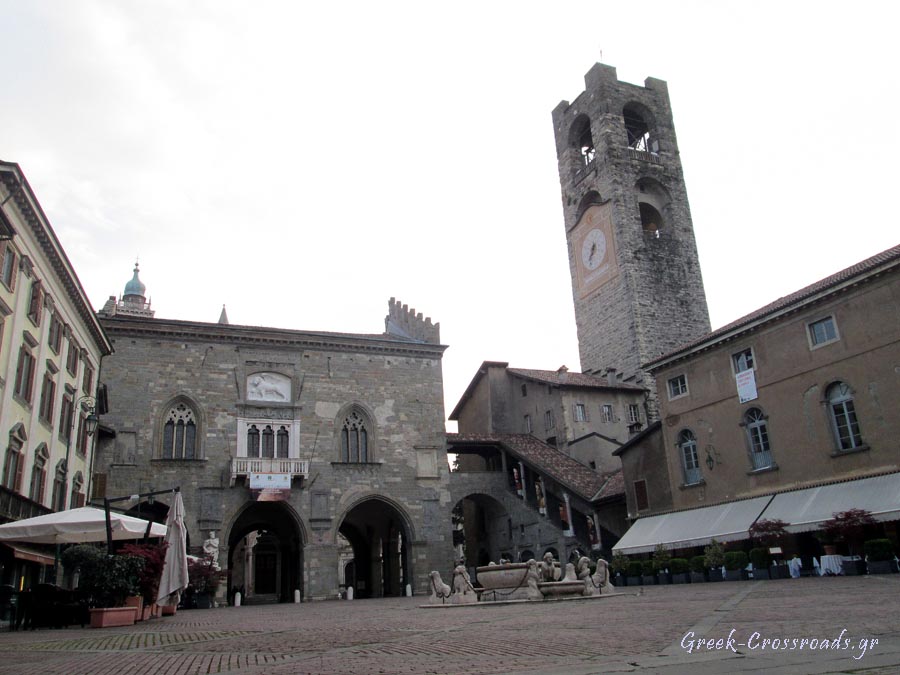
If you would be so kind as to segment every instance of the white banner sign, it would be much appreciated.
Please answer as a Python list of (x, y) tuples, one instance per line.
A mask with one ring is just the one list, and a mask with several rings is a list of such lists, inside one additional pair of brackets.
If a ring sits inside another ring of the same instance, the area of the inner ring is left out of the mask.
[(249, 489), (291, 489), (291, 474), (281, 473), (249, 473)]
[(758, 397), (755, 379), (755, 372), (752, 368), (741, 372), (736, 375), (736, 382), (740, 403), (745, 403), (749, 401), (754, 400)]

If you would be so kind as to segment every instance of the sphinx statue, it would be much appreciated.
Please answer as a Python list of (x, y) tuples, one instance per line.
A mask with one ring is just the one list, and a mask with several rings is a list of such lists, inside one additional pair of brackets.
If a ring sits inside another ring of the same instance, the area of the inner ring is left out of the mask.
[(432, 591), (430, 598), (430, 604), (442, 604), (451, 596), (451, 590), (450, 586), (443, 582), (439, 572), (435, 570), (430, 573), (430, 583)]
[(453, 593), (451, 599), (452, 604), (470, 604), (478, 601), (477, 593), (471, 583), (470, 575), (461, 561), (454, 569), (453, 574)]

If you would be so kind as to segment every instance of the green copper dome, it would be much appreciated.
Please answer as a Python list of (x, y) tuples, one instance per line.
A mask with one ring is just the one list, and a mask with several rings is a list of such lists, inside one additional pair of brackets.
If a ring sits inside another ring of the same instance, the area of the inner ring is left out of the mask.
[(136, 261), (134, 269), (134, 277), (126, 284), (124, 292), (124, 297), (133, 296), (139, 296), (143, 298), (147, 287), (139, 280), (139, 267)]

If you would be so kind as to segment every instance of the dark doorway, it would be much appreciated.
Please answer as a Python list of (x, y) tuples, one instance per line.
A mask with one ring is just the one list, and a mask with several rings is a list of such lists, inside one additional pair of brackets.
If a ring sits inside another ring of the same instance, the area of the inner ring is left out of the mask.
[[(352, 546), (353, 554), (351, 578), (354, 583), (354, 597), (363, 598), (400, 596), (404, 594), (406, 586), (411, 578), (409, 547), (411, 536), (405, 520), (397, 508), (385, 501), (377, 498), (370, 498), (359, 503), (348, 512), (338, 531)], [(345, 570), (345, 584), (350, 584)]]

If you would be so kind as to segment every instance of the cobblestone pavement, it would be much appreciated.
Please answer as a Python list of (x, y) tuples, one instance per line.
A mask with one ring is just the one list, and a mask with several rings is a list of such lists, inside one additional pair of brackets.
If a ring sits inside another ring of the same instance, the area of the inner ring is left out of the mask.
[[(633, 672), (706, 674), (717, 673), (851, 673), (869, 675), (900, 673), (900, 630), (897, 619), (900, 602), (900, 575), (883, 576), (705, 584), (647, 587), (637, 596), (634, 589), (619, 589), (622, 594), (593, 600), (429, 608), (421, 608), (424, 598), (344, 601), (187, 611), (128, 627), (104, 629), (72, 628), (0, 633), (0, 675), (192, 675), (233, 672), (242, 675), (502, 674), (531, 675), (586, 675)], [(722, 640), (714, 649), (687, 650), (691, 639)]]

